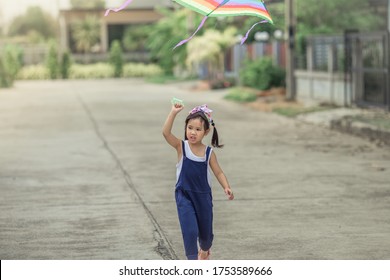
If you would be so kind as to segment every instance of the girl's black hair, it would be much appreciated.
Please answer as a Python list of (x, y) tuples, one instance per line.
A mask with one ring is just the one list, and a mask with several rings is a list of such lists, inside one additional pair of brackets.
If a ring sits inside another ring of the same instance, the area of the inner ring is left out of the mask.
[[(206, 131), (210, 128), (210, 124), (208, 119), (203, 112), (200, 111), (192, 114), (190, 114), (188, 115), (185, 121), (185, 134), (184, 136), (185, 140), (188, 140), (186, 133), (186, 131), (189, 120), (199, 118), (197, 119), (201, 119), (203, 122), (204, 130)], [(217, 130), (213, 121), (212, 120), (211, 124), (213, 127), (213, 132), (211, 142), (212, 147), (221, 148), (225, 145), (220, 144), (222, 145), (219, 144), (219, 139)]]

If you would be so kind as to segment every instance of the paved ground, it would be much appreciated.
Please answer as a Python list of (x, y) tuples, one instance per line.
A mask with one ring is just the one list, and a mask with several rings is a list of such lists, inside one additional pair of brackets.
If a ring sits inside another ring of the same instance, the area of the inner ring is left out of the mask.
[[(183, 251), (173, 194), (176, 154), (165, 142), (161, 134), (162, 125), (170, 108), (169, 100), (174, 96), (185, 100), (188, 111), (195, 105), (207, 102), (215, 112), (214, 117), (225, 148), (217, 151), (217, 156), (235, 192), (236, 200), (228, 202), (218, 184), (214, 180), (215, 240), (213, 251), (213, 259), (390, 259), (390, 148), (376, 146), (365, 140), (299, 121), (256, 111), (222, 99), (223, 92), (191, 92), (186, 84), (161, 86), (146, 84), (141, 80), (18, 82), (14, 89), (0, 90), (0, 259), (184, 259)], [(180, 114), (174, 130), (177, 135), (182, 136), (185, 114)]]

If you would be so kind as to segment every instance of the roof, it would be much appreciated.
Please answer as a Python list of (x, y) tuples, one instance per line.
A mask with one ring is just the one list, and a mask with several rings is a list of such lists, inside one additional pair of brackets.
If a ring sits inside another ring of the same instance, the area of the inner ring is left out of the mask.
[[(126, 9), (153, 9), (157, 6), (158, 7), (173, 7), (173, 1), (171, 0), (133, 0), (127, 7)], [(121, 6), (125, 1), (126, 0), (108, 0), (110, 1), (106, 1), (106, 7), (109, 8), (116, 8)]]

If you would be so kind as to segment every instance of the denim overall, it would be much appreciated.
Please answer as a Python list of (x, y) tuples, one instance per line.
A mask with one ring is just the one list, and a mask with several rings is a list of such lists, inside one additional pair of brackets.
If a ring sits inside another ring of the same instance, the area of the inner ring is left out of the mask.
[(212, 225), (213, 221), (212, 202), (212, 197), (211, 188), (208, 182), (207, 176), (208, 164), (211, 148), (207, 146), (206, 155), (206, 160), (203, 162), (194, 161), (186, 157), (184, 142), (182, 140), (182, 148), (183, 158), (182, 167), (177, 184), (176, 183), (175, 195), (179, 220), (180, 222), (186, 255), (189, 260), (196, 260), (198, 255), (198, 239), (200, 248), (205, 251), (210, 250), (213, 240), (213, 232)]

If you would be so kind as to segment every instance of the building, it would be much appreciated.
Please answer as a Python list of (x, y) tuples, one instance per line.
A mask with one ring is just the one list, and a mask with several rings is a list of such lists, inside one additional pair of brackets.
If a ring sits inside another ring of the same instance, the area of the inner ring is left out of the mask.
[(77, 21), (85, 19), (88, 16), (95, 16), (101, 19), (100, 45), (99, 52), (104, 53), (108, 51), (111, 42), (115, 39), (119, 39), (123, 33), (126, 26), (134, 24), (146, 24), (155, 22), (164, 17), (155, 10), (156, 7), (174, 8), (171, 0), (144, 0), (142, 1), (134, 1), (125, 9), (117, 13), (112, 12), (106, 17), (104, 16), (105, 12), (105, 9), (80, 9), (60, 10), (59, 14), (60, 30), (60, 45), (62, 50), (72, 49), (71, 34), (71, 24)]

